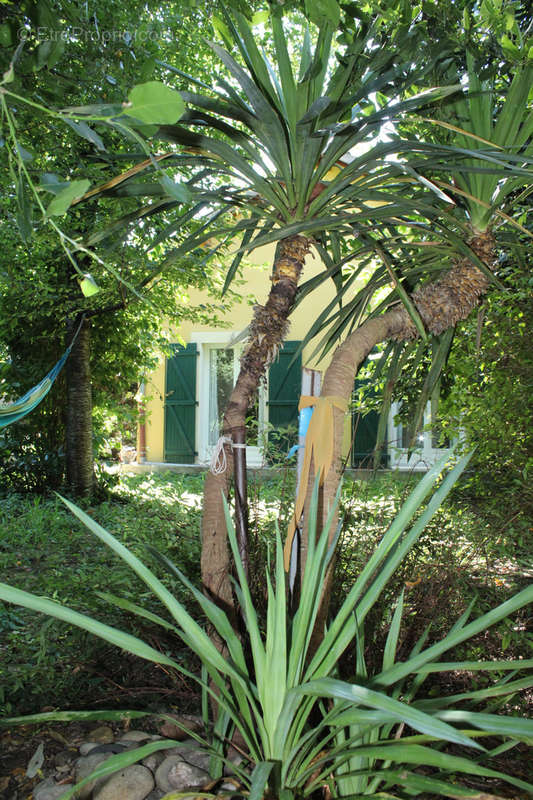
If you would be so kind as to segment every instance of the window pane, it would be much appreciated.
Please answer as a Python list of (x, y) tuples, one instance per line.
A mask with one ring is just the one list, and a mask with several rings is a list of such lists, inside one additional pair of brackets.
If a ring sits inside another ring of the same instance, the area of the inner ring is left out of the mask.
[(262, 444), (259, 440), (259, 396), (257, 392), (248, 410), (246, 420), (246, 440), (248, 446), (259, 446)]
[[(212, 348), (209, 354), (209, 421), (208, 444), (212, 446), (216, 445), (219, 437), (224, 412), (229, 401), (235, 382), (235, 376), (238, 371), (238, 354), (234, 349), (218, 348)], [(261, 421), (260, 416), (260, 404), (257, 392), (246, 417), (247, 431), (247, 446), (257, 446), (261, 443), (258, 440), (259, 426)]]
[(413, 438), (415, 433), (414, 426), (414, 421), (410, 422), (402, 423), (401, 432), (401, 446), (403, 449), (407, 449), (411, 447), (420, 448), (423, 446), (424, 440), (424, 433), (421, 429), (417, 433), (416, 438), (413, 443)]
[(209, 445), (215, 445), (219, 437), (219, 432), (223, 414), (229, 400), (234, 383), (234, 353), (233, 349), (218, 348), (210, 350), (209, 379), (210, 386), (209, 407)]
[[(402, 424), (401, 435), (401, 446), (403, 449), (407, 449), (412, 445), (413, 433), (414, 435), (413, 425), (406, 424)], [(414, 446), (419, 446), (423, 441), (417, 441)], [(419, 435), (418, 439), (422, 440), (423, 437)]]

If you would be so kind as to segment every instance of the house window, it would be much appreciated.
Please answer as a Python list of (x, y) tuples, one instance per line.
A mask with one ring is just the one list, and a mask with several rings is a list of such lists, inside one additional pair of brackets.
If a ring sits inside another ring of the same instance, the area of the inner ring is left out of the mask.
[(235, 353), (233, 349), (211, 348), (209, 352), (209, 421), (208, 425), (209, 431), (209, 445), (214, 446), (217, 442), (223, 413), (229, 400), (234, 384), (234, 369)]
[[(208, 372), (209, 391), (208, 410), (208, 448), (214, 447), (219, 439), (223, 416), (239, 373), (242, 350), (242, 346), (230, 347), (222, 347), (206, 344), (206, 357), (209, 361)], [(247, 414), (248, 428), (254, 432), (247, 437), (251, 447), (259, 448), (261, 436), (264, 427), (265, 411), (265, 387), (261, 387)]]
[(389, 450), (391, 467), (400, 469), (424, 471), (428, 469), (449, 450), (450, 444), (447, 439), (443, 440), (438, 427), (438, 422), (432, 421), (431, 403), (428, 403), (424, 411), (422, 425), (416, 436), (414, 445), (412, 444), (413, 438), (413, 426), (405, 423), (395, 421), (400, 410), (400, 403), (393, 403), (389, 419)]
[[(239, 373), (243, 343), (238, 341), (237, 334), (227, 331), (192, 333), (190, 344), (173, 346), (174, 355), (167, 360), (165, 400), (165, 441), (164, 458), (166, 462), (208, 464), (220, 435), (223, 415)], [(299, 398), (301, 391), (301, 356), (299, 352), (299, 342), (289, 341), (284, 343), (278, 357), (270, 367), (267, 378), (260, 386), (256, 397), (247, 414), (247, 463), (251, 466), (261, 466), (264, 461), (262, 449), (266, 436), (267, 420), (277, 429), (294, 428), (294, 434), (287, 443), (286, 451), (296, 440)]]
[[(197, 333), (192, 336), (199, 350), (196, 437), (198, 445), (198, 459), (200, 463), (209, 463), (211, 457), (220, 435), (223, 415), (239, 373), (243, 344), (237, 341), (232, 347), (232, 341), (237, 334), (227, 331)], [(255, 437), (247, 436), (247, 463), (251, 466), (260, 466), (264, 460), (260, 446), (266, 417), (266, 387), (262, 386), (259, 391), (258, 397), (248, 415), (256, 418)]]
[(401, 449), (407, 450), (411, 447), (417, 448), (423, 446), (424, 440), (424, 432), (419, 430), (415, 437), (414, 424), (409, 424), (401, 423), (398, 427), (401, 432)]

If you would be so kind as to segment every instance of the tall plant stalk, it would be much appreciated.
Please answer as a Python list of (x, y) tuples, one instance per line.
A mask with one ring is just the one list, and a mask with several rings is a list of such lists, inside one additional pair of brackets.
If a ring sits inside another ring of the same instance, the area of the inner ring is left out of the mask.
[[(467, 257), (457, 260), (452, 268), (439, 279), (413, 292), (412, 299), (427, 331), (433, 334), (438, 335), (469, 316), (489, 287), (489, 278)], [(351, 398), (355, 377), (361, 365), (376, 345), (387, 340), (401, 341), (418, 337), (419, 333), (405, 309), (402, 305), (365, 322), (338, 346), (324, 375), (320, 396), (334, 396), (342, 398), (348, 404)], [(342, 447), (344, 424), (344, 413), (334, 406), (334, 453), (332, 465), (324, 480), (321, 509), (324, 520), (333, 507), (342, 469)], [(494, 240), (490, 231), (476, 233), (468, 243), (477, 257), (492, 271), (496, 262)], [(332, 572), (331, 567), (325, 584), (324, 597), (315, 632), (315, 647), (320, 640), (324, 622), (327, 615), (329, 593)], [(305, 523), (301, 557), (304, 564), (309, 543)], [(309, 498), (312, 476), (307, 492)], [(309, 515), (309, 501), (305, 507)]]
[(288, 317), (293, 306), (299, 281), (310, 246), (309, 240), (302, 236), (293, 236), (281, 241), (278, 246), (272, 272), (272, 284), (266, 304), (255, 306), (247, 345), (241, 361), (240, 371), (223, 417), (222, 436), (229, 441), (225, 444), (227, 468), (222, 472), (208, 471), (204, 488), (204, 511), (202, 525), (202, 547), (201, 568), (204, 587), (212, 598), (228, 609), (233, 608), (229, 556), (224, 510), (224, 499), (228, 497), (231, 474), (234, 470), (235, 480), (236, 529), (240, 558), (247, 571), (247, 530), (248, 512), (246, 478), (246, 416), (268, 367), (277, 355), (288, 330)]
[[(91, 323), (85, 318), (66, 364), (67, 403), (66, 408), (66, 471), (67, 485), (76, 496), (90, 496), (94, 488), (94, 473), (92, 427), (92, 394), (90, 360), (90, 345)], [(79, 323), (78, 320), (68, 323), (67, 339), (70, 343)]]

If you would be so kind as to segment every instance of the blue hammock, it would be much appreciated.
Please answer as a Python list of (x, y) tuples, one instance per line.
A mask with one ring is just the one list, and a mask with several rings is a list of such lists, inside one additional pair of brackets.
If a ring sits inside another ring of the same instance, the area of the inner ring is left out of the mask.
[(56, 364), (44, 378), (34, 387), (18, 400), (6, 403), (0, 402), (0, 429), (21, 419), (31, 412), (44, 398), (48, 393), (66, 361), (70, 353), (83, 324), (85, 317), (83, 317), (73, 338), (70, 344), (65, 352)]

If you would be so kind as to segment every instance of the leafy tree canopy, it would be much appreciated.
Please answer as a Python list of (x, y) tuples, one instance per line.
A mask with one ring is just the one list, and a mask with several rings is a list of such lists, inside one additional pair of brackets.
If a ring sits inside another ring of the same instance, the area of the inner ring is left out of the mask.
[[(158, 57), (193, 64), (208, 77), (211, 52), (203, 37), (211, 9), (170, 3), (164, 17), (135, 2), (117, 8), (98, 3), (80, 8), (71, 3), (26, 2), (17, 7), (3, 5), (0, 11), (0, 67), (9, 96), (2, 95), (1, 145), (6, 169), (1, 172), (3, 217), (0, 277), (0, 338), (3, 356), (2, 395), (17, 396), (42, 377), (66, 345), (66, 321), (84, 313), (92, 320), (93, 394), (96, 407), (114, 407), (135, 389), (138, 378), (155, 363), (155, 353), (167, 340), (160, 327), (163, 316), (177, 321), (193, 314), (211, 320), (221, 304), (215, 297), (200, 310), (191, 308), (186, 294), (191, 285), (217, 292), (217, 275), (186, 256), (163, 276), (153, 274), (156, 254), (146, 255), (141, 235), (133, 235), (106, 253), (105, 264), (76, 247), (117, 210), (117, 201), (75, 205), (89, 187), (148, 156), (141, 136), (88, 121), (60, 109), (86, 107), (105, 117), (108, 107), (119, 107), (129, 98), (128, 110), (142, 126), (147, 99), (173, 115), (159, 121), (175, 121), (184, 106), (176, 92), (153, 80), (159, 76)], [(61, 449), (63, 436), (64, 375), (51, 398), (10, 437), (28, 442), (46, 438), (46, 453)], [(128, 193), (118, 202), (126, 212), (136, 202)], [(174, 183), (161, 171), (160, 195), (165, 195), (163, 181)]]

